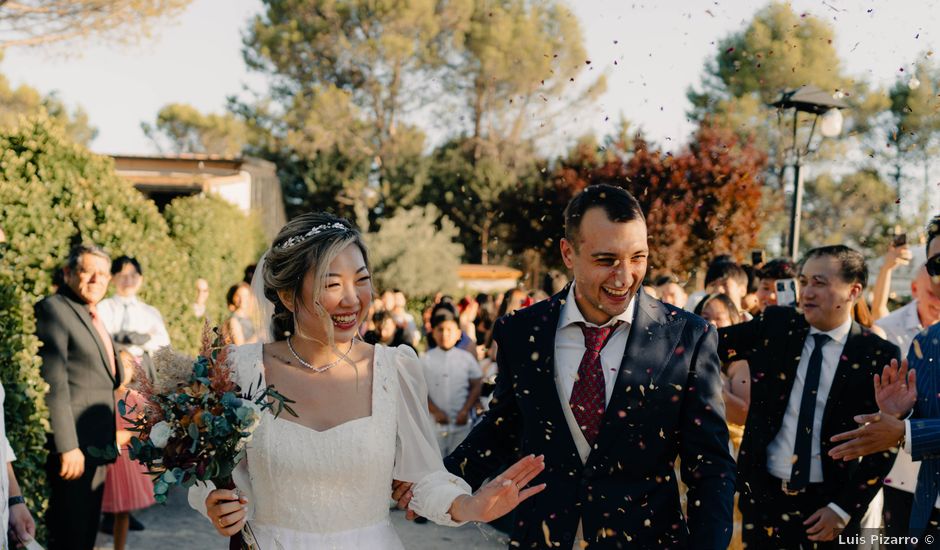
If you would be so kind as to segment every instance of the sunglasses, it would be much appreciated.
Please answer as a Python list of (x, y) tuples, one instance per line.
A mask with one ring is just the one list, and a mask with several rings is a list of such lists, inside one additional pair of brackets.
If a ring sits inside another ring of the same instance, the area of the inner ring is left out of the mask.
[(927, 259), (926, 263), (926, 267), (928, 274), (932, 277), (940, 277), (940, 254), (937, 254)]

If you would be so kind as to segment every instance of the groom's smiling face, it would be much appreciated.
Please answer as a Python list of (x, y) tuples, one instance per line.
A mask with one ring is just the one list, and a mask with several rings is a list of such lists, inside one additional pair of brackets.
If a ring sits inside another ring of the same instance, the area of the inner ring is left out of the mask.
[(562, 238), (561, 251), (565, 264), (573, 272), (576, 283), (576, 301), (579, 309), (587, 321), (601, 325), (625, 311), (641, 285), (646, 273), (648, 257), (647, 231), (645, 223), (642, 219), (625, 222), (615, 222), (609, 219), (603, 208), (594, 206), (585, 212), (577, 231), (576, 243)]

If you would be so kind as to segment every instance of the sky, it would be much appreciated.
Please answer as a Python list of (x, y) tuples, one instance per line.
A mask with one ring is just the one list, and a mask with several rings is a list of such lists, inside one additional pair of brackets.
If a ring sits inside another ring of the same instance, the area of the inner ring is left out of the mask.
[[(82, 106), (100, 132), (90, 147), (98, 153), (151, 154), (157, 152), (140, 129), (141, 122), (152, 122), (163, 104), (182, 101), (208, 112), (223, 112), (227, 97), (247, 86), (263, 91), (264, 77), (247, 72), (241, 54), (241, 36), (250, 17), (263, 9), (260, 0), (195, 0), (182, 15), (157, 27), (155, 37), (132, 47), (89, 43), (64, 55), (41, 50), (18, 49), (6, 52), (0, 70), (14, 85), (27, 84), (44, 92), (56, 91), (68, 106)], [(667, 146), (685, 141), (692, 128), (684, 116), (687, 109), (686, 89), (700, 81), (706, 60), (713, 56), (718, 40), (744, 27), (764, 2), (744, 1), (687, 1), (573, 0), (569, 2), (581, 23), (591, 64), (590, 71), (607, 73), (608, 89), (598, 102), (562, 130), (559, 141), (568, 142), (592, 129), (598, 136), (613, 132), (621, 115), (645, 130), (649, 137)], [(836, 29), (836, 47), (849, 73), (882, 84), (893, 82), (902, 67), (909, 71), (918, 57), (940, 44), (940, 3), (910, 0), (794, 1), (793, 9), (830, 20)]]

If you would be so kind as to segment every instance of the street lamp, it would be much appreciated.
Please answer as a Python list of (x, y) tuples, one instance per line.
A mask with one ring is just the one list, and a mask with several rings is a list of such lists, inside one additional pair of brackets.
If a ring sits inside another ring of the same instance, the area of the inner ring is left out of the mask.
[[(780, 110), (793, 109), (793, 123), (792, 146), (794, 153), (794, 189), (790, 222), (789, 243), (789, 252), (793, 261), (798, 261), (803, 185), (802, 164), (804, 156), (810, 152), (810, 145), (817, 123), (820, 123), (821, 134), (825, 137), (836, 137), (841, 132), (843, 119), (840, 110), (849, 106), (844, 101), (811, 84), (783, 92), (778, 100), (770, 104)], [(800, 112), (810, 113), (814, 115), (813, 121), (805, 147), (801, 148), (798, 143), (798, 117)]]

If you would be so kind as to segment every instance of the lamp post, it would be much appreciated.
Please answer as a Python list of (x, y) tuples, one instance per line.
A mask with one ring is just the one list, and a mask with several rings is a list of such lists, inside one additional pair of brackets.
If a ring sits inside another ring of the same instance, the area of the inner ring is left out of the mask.
[[(818, 122), (823, 137), (835, 137), (841, 132), (843, 120), (840, 109), (847, 108), (848, 104), (815, 86), (807, 85), (797, 88), (784, 91), (778, 100), (770, 104), (780, 110), (793, 109), (793, 122), (792, 145), (794, 153), (794, 189), (792, 201), (788, 247), (792, 261), (798, 261), (803, 187), (802, 161), (810, 151), (810, 144)], [(798, 143), (798, 118), (800, 112), (814, 114), (813, 121), (805, 147), (801, 148)]]

